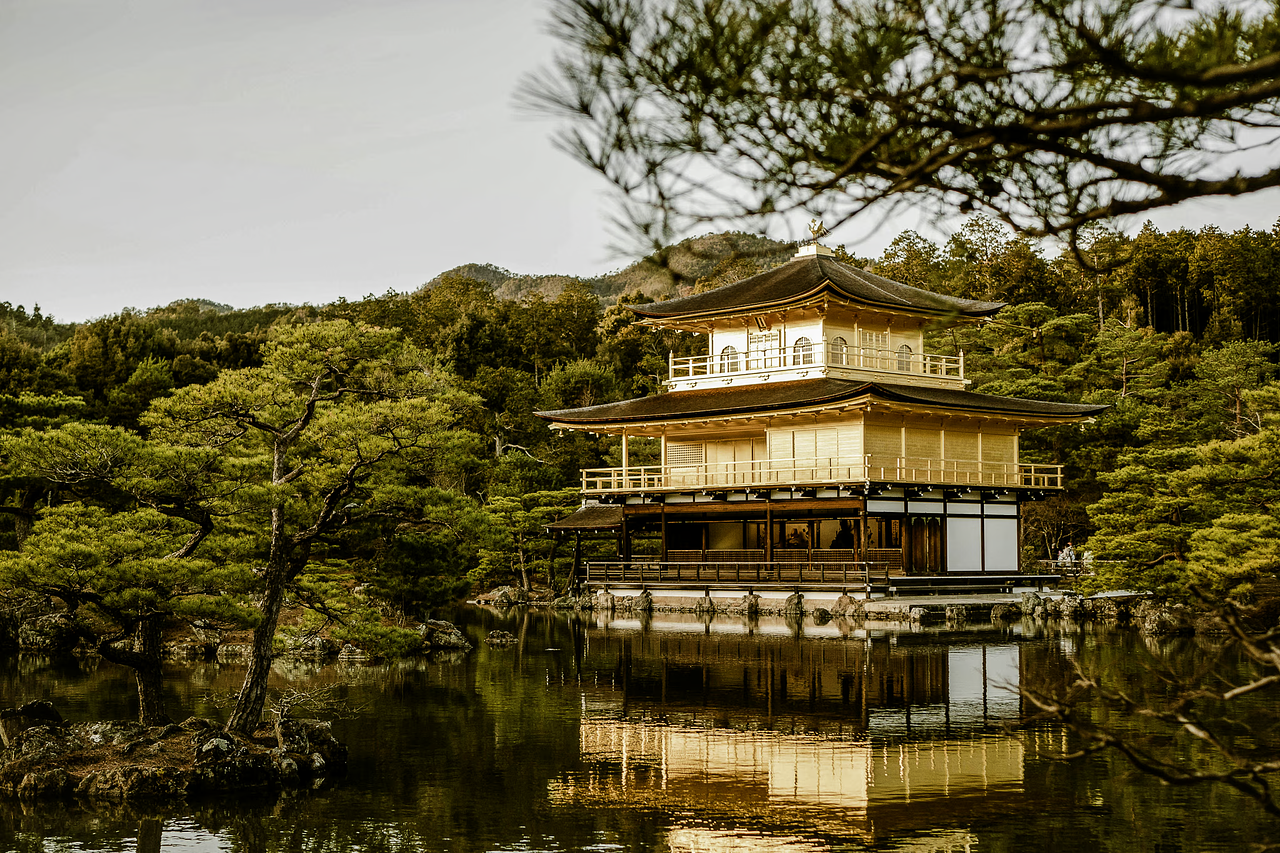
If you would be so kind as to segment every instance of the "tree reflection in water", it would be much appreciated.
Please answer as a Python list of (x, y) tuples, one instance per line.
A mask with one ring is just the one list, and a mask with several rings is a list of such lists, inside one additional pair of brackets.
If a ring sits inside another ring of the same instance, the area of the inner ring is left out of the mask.
[[(1130, 634), (1088, 629), (1054, 632), (1035, 624), (932, 631), (891, 629), (887, 626), (655, 614), (643, 620), (470, 610), (462, 616), (473, 641), (498, 628), (518, 636), (511, 649), (476, 648), (470, 655), (363, 667), (280, 665), (274, 686), (334, 686), (342, 700), (365, 711), (336, 725), (353, 755), (348, 779), (336, 788), (307, 794), (147, 810), (137, 806), (41, 806), (0, 803), (0, 843), (4, 850), (339, 850), (581, 850), (770, 851), (1019, 849), (1049, 843), (1054, 850), (1233, 850), (1268, 838), (1273, 829), (1222, 792), (1160, 788), (1103, 755), (1076, 765), (1052, 760), (1071, 745), (1053, 727), (1018, 728), (1022, 703), (1012, 687), (1031, 676), (1067, 672), (1075, 658), (1126, 666), (1127, 677), (1139, 678), (1131, 661), (1144, 641)], [(106, 664), (78, 665), (25, 657), (0, 661), (3, 706), (48, 697), (71, 719), (132, 714), (128, 675)], [(193, 666), (167, 699), (177, 713), (211, 713), (200, 697), (240, 678), (234, 666)], [(1183, 644), (1175, 654), (1194, 655), (1196, 646)]]

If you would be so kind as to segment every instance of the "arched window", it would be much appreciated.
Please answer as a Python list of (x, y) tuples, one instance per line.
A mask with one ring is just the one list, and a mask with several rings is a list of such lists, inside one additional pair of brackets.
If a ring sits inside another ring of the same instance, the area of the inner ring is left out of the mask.
[(728, 373), (737, 372), (741, 369), (737, 349), (732, 346), (725, 346), (720, 353), (720, 373)]
[(809, 364), (813, 364), (813, 357), (812, 344), (809, 338), (805, 337), (800, 337), (795, 342), (793, 346), (793, 365)]
[(912, 350), (910, 346), (906, 344), (902, 344), (897, 351), (897, 371), (902, 372), (911, 372), (912, 366)]
[(845, 338), (838, 336), (833, 338), (830, 344), (830, 355), (829, 364), (843, 365), (848, 364), (848, 346)]

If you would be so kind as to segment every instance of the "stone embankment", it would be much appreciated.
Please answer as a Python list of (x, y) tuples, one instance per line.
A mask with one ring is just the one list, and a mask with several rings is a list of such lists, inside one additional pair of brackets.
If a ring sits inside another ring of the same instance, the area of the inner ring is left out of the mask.
[(751, 594), (731, 599), (706, 596), (656, 600), (649, 590), (631, 596), (602, 592), (595, 595), (567, 596), (544, 602), (532, 601), (523, 592), (504, 587), (489, 603), (501, 607), (529, 604), (541, 604), (556, 609), (610, 613), (685, 612), (747, 616), (768, 615), (792, 617), (810, 616), (820, 624), (838, 617), (858, 622), (967, 624), (988, 622), (1001, 623), (1025, 618), (1127, 625), (1147, 634), (1221, 633), (1221, 623), (1201, 609), (1143, 594), (1112, 594), (1088, 598), (1073, 592), (1063, 592), (960, 596), (924, 596), (866, 599), (842, 595), (817, 607), (798, 593), (783, 599), (767, 599)]
[(68, 799), (120, 801), (175, 801), (223, 794), (321, 787), (345, 773), (348, 750), (333, 735), (329, 722), (286, 718), (246, 739), (225, 732), (213, 722), (193, 717), (180, 724), (150, 727), (130, 722), (67, 723), (50, 703), (41, 701), (0, 712), (0, 794), (27, 800)]

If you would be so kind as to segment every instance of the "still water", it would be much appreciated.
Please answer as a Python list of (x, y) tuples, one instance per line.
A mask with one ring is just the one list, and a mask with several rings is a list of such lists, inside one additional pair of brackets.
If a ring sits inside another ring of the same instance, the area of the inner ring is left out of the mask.
[[(1019, 726), (1024, 709), (1014, 686), (1067, 672), (1074, 661), (1112, 668), (1137, 691), (1152, 675), (1146, 661), (1204, 661), (1204, 645), (1187, 639), (1159, 643), (1097, 627), (1059, 631), (1032, 625), (915, 630), (668, 615), (639, 620), (467, 609), (454, 616), (477, 646), (470, 654), (373, 666), (280, 664), (275, 687), (331, 687), (353, 712), (334, 725), (351, 750), (351, 769), (340, 785), (318, 792), (166, 809), (0, 805), (0, 850), (43, 851), (676, 851), (804, 853), (827, 851), (1237, 851), (1280, 838), (1280, 827), (1231, 791), (1205, 788), (1169, 788), (1132, 773), (1120, 758), (1102, 754), (1077, 763), (1057, 760), (1073, 743), (1052, 726)], [(0, 661), (0, 708), (47, 697), (72, 721), (131, 716), (135, 702), (130, 674), (106, 663), (59, 662), (23, 656)], [(170, 714), (221, 715), (207, 697), (235, 689), (243, 671), (234, 665), (203, 664), (172, 669)], [(518, 635), (515, 647), (490, 648), (479, 642), (494, 628)]]

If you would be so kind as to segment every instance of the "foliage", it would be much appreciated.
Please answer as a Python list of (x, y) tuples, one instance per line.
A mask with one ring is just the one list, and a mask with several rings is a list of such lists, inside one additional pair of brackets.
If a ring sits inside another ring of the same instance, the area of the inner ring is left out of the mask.
[(473, 575), (474, 580), (504, 582), (508, 579), (515, 579), (523, 590), (531, 591), (535, 575), (542, 575), (554, 591), (561, 582), (554, 570), (555, 539), (547, 533), (545, 525), (570, 514), (578, 505), (577, 489), (564, 489), (552, 492), (538, 492), (517, 496), (501, 496), (493, 498), (486, 508), (498, 523), (496, 540), (480, 551), (480, 563)]
[(245, 572), (206, 560), (173, 558), (173, 554), (191, 535), (190, 528), (150, 508), (114, 513), (76, 502), (43, 511), (21, 553), (0, 551), (0, 571), (7, 586), (34, 591), (66, 602), (70, 613), (89, 606), (126, 634), (143, 616), (159, 611), (190, 620), (214, 620), (236, 625), (252, 620), (252, 612), (245, 609), (231, 591), (247, 589)]
[(284, 626), (277, 635), (286, 645), (327, 631), (332, 638), (341, 643), (350, 643), (372, 657), (402, 657), (420, 650), (422, 646), (422, 636), (415, 631), (395, 624), (385, 624), (376, 599), (369, 597), (367, 588), (360, 583), (360, 574), (344, 561), (320, 561), (307, 575), (300, 577), (291, 590), (291, 601), (306, 610), (306, 614), (292, 625)]
[(422, 494), (420, 508), (414, 515), (414, 520), (397, 524), (393, 535), (388, 537), (362, 573), (371, 596), (384, 603), (399, 617), (425, 619), (436, 608), (457, 600), (471, 590), (470, 573), (478, 566), (480, 549), (497, 536), (493, 517), (471, 497), (432, 488)]
[(160, 688), (162, 624), (172, 618), (240, 626), (253, 623), (256, 614), (243, 602), (252, 585), (252, 575), (237, 565), (190, 557), (182, 546), (192, 538), (192, 526), (149, 508), (110, 513), (102, 508), (73, 503), (45, 510), (37, 521), (21, 552), (0, 552), (0, 584), (64, 601), (70, 614), (90, 613), (78, 621), (82, 631), (90, 634), (89, 624), (103, 624), (103, 631), (91, 637), (100, 655), (135, 669), (139, 688), (139, 721), (148, 726), (167, 720)]
[(656, 244), (706, 223), (749, 222), (755, 225), (796, 210), (820, 218), (832, 229), (878, 201), (915, 196), (945, 211), (983, 209), (1031, 234), (1077, 233), (1085, 225), (1206, 195), (1248, 193), (1280, 184), (1280, 171), (1241, 156), (1239, 169), (1221, 168), (1223, 161), (1274, 142), (1280, 79), (1277, 8), (1269, 2), (1188, 6), (1165, 0), (963, 2), (940, 0), (773, 3), (766, 0), (561, 0), (553, 10), (553, 32), (565, 46), (552, 71), (527, 83), (524, 100), (567, 121), (558, 141), (577, 159), (603, 174), (625, 196), (628, 216)]
[[(1208, 428), (1228, 433), (1237, 425), (1253, 424), (1255, 428), (1240, 436), (1202, 443), (1203, 430), (1188, 444), (1148, 448), (1125, 457), (1119, 470), (1101, 476), (1109, 491), (1089, 509), (1097, 530), (1089, 545), (1104, 559), (1121, 561), (1100, 572), (1094, 584), (1100, 588), (1179, 589), (1192, 583), (1217, 593), (1246, 594), (1250, 583), (1262, 574), (1273, 574), (1280, 568), (1271, 535), (1276, 529), (1280, 504), (1280, 383), (1249, 389), (1233, 381), (1228, 386), (1226, 412), (1240, 412), (1238, 423), (1224, 418), (1207, 419)], [(1224, 390), (1217, 372), (1210, 372), (1200, 391), (1220, 407)], [(1255, 381), (1270, 371), (1257, 370)]]
[(142, 421), (156, 439), (199, 450), (217, 450), (225, 459), (225, 473), (238, 484), (228, 495), (225, 512), (236, 515), (247, 535), (256, 529), (257, 552), (262, 560), (262, 618), (254, 634), (254, 652), (240, 697), (227, 726), (249, 733), (261, 719), (273, 640), (287, 589), (309, 569), (313, 548), (341, 530), (403, 512), (413, 485), (393, 475), (413, 469), (419, 481), (453, 465), (461, 413), (475, 405), (475, 399), (453, 388), (451, 379), (392, 330), (378, 329), (341, 320), (281, 329), (263, 349), (263, 367), (224, 371), (209, 385), (189, 386), (155, 402)]
[[(1209, 665), (1189, 672), (1174, 659), (1151, 658), (1145, 664), (1155, 673), (1158, 689), (1139, 694), (1130, 685), (1136, 682), (1116, 673), (1099, 673), (1079, 664), (1068, 684), (1024, 684), (1019, 691), (1035, 712), (1034, 717), (1062, 724), (1081, 744), (1078, 750), (1062, 757), (1074, 760), (1104, 750), (1115, 750), (1139, 771), (1174, 786), (1209, 784), (1231, 787), (1254, 802), (1270, 816), (1280, 815), (1274, 792), (1280, 768), (1280, 744), (1275, 741), (1275, 690), (1280, 681), (1280, 629), (1258, 625), (1274, 624), (1274, 618), (1216, 598), (1211, 607), (1203, 594), (1201, 605), (1229, 635)], [(1144, 721), (1156, 731), (1136, 732), (1132, 722)]]

